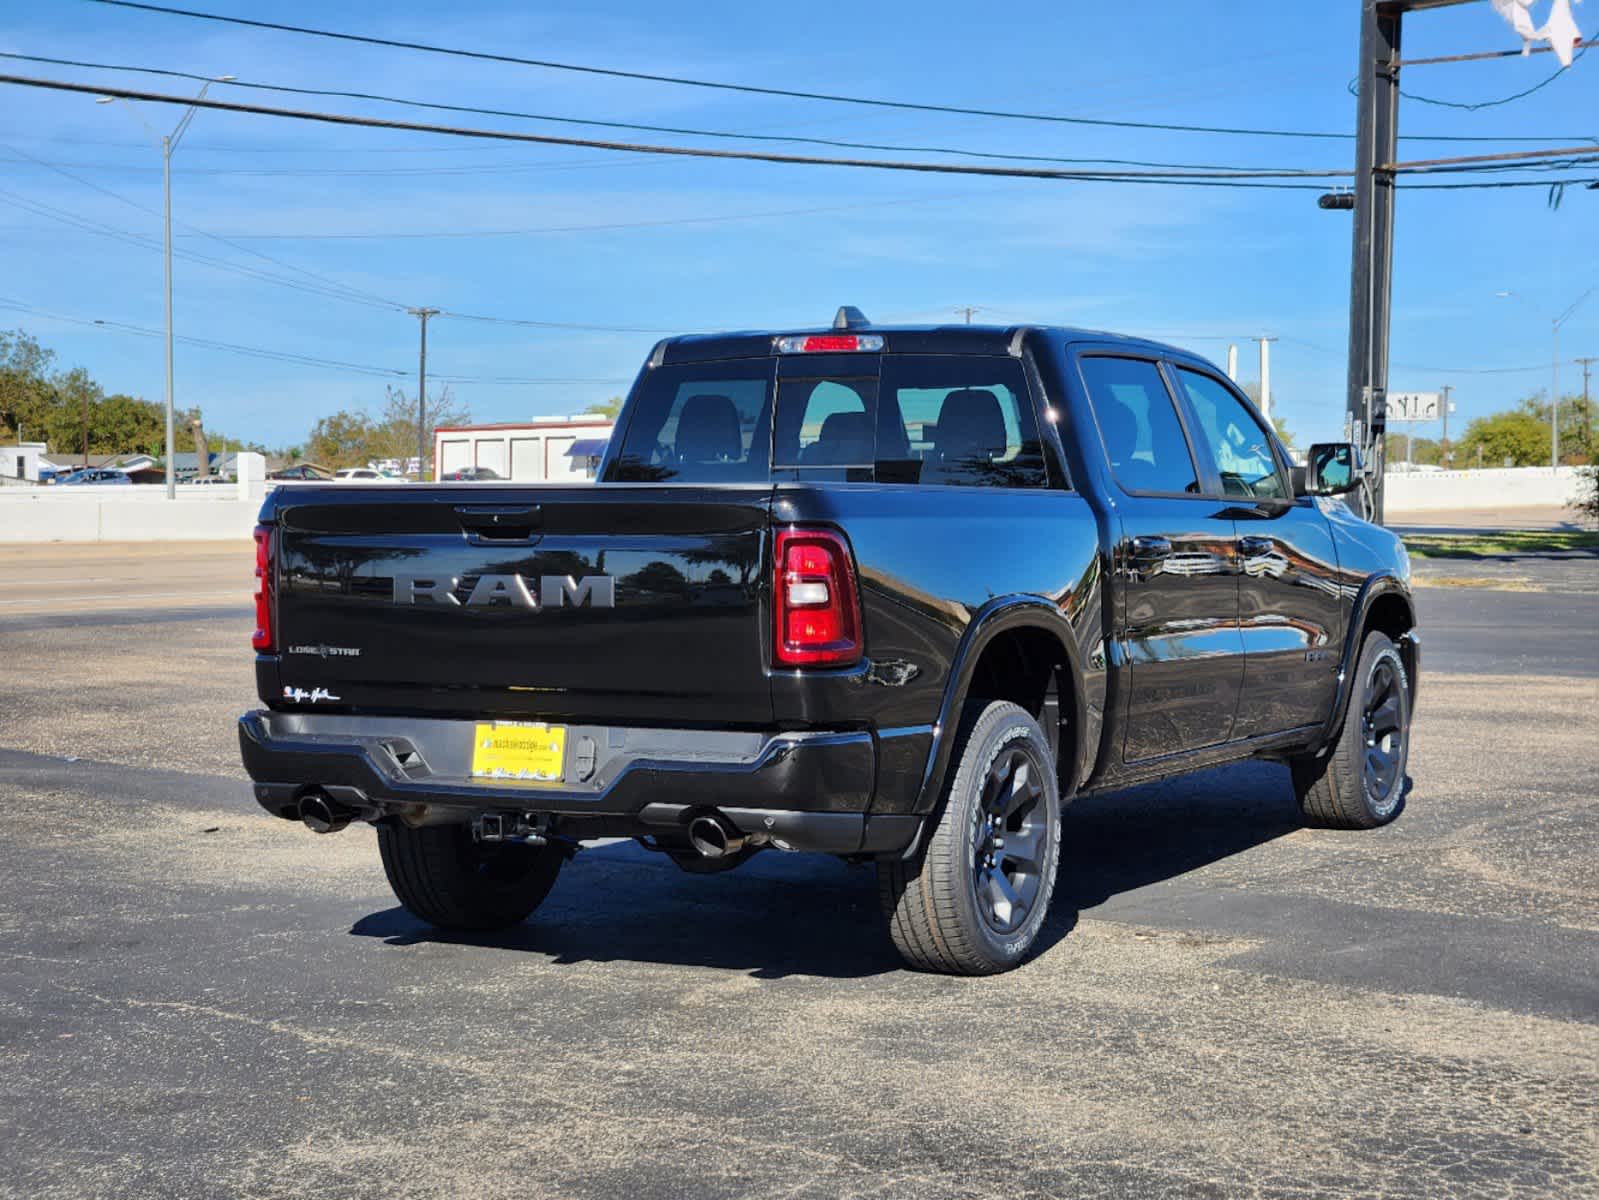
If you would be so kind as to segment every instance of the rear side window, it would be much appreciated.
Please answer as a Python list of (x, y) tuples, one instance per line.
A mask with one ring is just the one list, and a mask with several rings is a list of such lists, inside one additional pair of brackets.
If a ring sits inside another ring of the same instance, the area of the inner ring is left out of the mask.
[(1197, 438), (1211, 454), (1225, 494), (1230, 496), (1283, 499), (1288, 495), (1288, 489), (1279, 471), (1265, 430), (1239, 399), (1219, 381), (1207, 375), (1179, 367), (1175, 373), (1198, 423)]
[(1200, 490), (1194, 461), (1173, 401), (1155, 363), (1145, 360), (1092, 355), (1081, 360), (1081, 370), (1117, 483), (1129, 492), (1198, 494)]
[(769, 475), (770, 421), (772, 366), (769, 360), (659, 367), (643, 381), (630, 402), (628, 420), (619, 451), (607, 471), (607, 481), (712, 483), (765, 481)]

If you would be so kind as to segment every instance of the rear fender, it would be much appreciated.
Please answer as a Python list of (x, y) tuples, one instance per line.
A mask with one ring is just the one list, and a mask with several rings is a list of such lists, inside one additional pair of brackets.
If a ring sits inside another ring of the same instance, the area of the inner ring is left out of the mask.
[(1061, 774), (1063, 796), (1068, 798), (1085, 775), (1086, 756), (1093, 751), (1085, 725), (1088, 703), (1072, 627), (1054, 605), (1035, 596), (999, 597), (985, 604), (972, 619), (958, 646), (934, 730), (934, 741), (920, 790), (916, 811), (925, 814), (936, 808), (949, 769), (959, 731), (961, 714), (984, 650), (1001, 634), (1021, 628), (1036, 628), (1052, 635), (1060, 645), (1066, 664), (1060, 684), (1060, 704), (1072, 731), (1073, 760)]

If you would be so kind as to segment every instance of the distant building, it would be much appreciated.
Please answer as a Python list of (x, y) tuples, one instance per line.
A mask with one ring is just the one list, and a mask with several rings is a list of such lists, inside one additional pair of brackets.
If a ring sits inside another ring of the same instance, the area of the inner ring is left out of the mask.
[(0, 447), (0, 473), (6, 480), (39, 483), (41, 462), (47, 448), (46, 444), (41, 442), (23, 442)]
[(612, 431), (613, 422), (604, 416), (584, 415), (536, 417), (526, 422), (438, 428), (435, 434), (434, 460), (437, 479), (469, 469), (479, 472), (492, 471), (497, 478), (529, 482), (578, 482), (592, 479), (604, 446)]

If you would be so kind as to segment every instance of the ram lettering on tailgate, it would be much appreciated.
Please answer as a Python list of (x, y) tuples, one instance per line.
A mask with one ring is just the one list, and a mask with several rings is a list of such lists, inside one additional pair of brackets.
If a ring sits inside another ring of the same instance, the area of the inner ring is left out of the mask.
[(393, 580), (392, 602), (399, 605), (430, 604), (459, 607), (488, 606), (502, 602), (512, 607), (536, 611), (546, 608), (574, 607), (615, 608), (615, 580), (609, 575), (594, 575), (575, 580), (572, 576), (546, 575), (537, 580), (536, 598), (529, 581), (519, 574), (484, 574), (479, 576), (464, 601), (456, 593), (461, 577), (397, 573)]

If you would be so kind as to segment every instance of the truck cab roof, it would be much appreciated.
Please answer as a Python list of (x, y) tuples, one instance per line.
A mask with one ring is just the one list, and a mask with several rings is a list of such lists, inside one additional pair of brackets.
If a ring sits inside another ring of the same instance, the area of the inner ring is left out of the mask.
[(1190, 351), (1144, 338), (1084, 328), (1023, 323), (1006, 325), (960, 324), (935, 325), (860, 325), (737, 331), (669, 337), (657, 343), (649, 358), (649, 366), (760, 357), (779, 354), (778, 339), (871, 336), (883, 338), (882, 353), (951, 354), (993, 355), (1019, 353), (1023, 338), (1032, 335), (1062, 343), (1085, 342), (1118, 344), (1131, 349), (1188, 358), (1196, 357)]

